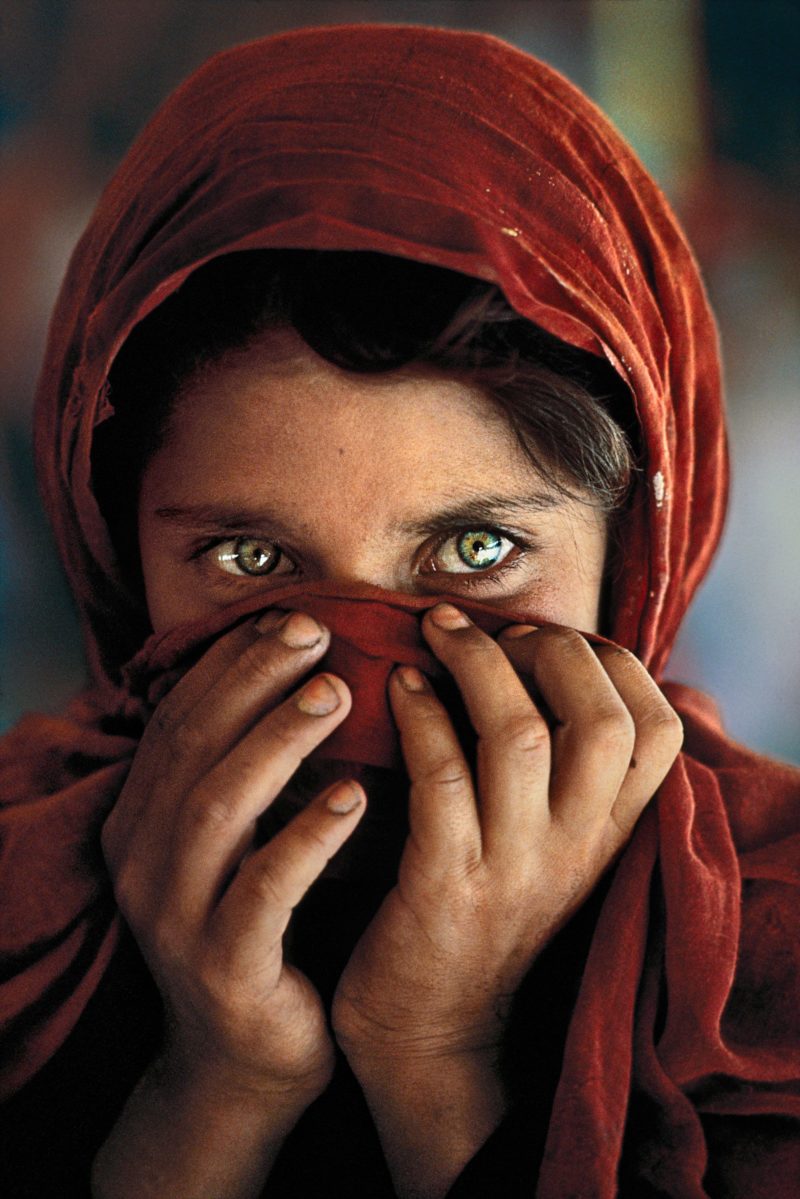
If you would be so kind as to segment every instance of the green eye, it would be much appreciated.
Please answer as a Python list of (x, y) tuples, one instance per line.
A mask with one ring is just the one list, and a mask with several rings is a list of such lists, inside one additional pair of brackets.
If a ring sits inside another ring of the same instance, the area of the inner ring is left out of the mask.
[(252, 576), (263, 576), (271, 573), (279, 563), (282, 552), (270, 542), (244, 536), (235, 540), (222, 543), (214, 549), (213, 556), (221, 568), (230, 574), (244, 574)]
[(475, 529), (466, 531), (450, 538), (440, 546), (434, 557), (437, 564), (435, 569), (452, 573), (465, 573), (490, 569), (503, 560), (515, 546), (511, 540), (488, 529)]
[(500, 558), (502, 554), (502, 539), (490, 531), (486, 530), (467, 531), (457, 539), (456, 550), (462, 562), (470, 568), (481, 569), (493, 566)]

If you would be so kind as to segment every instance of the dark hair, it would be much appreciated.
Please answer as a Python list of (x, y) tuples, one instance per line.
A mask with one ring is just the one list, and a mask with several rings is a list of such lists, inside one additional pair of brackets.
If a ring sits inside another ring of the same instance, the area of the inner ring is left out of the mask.
[(635, 429), (630, 392), (606, 360), (569, 345), (517, 315), (496, 286), (450, 270), (370, 252), (277, 250), (239, 252), (215, 259), (196, 270), (178, 290), (135, 327), (117, 355), (109, 376), (109, 399), (115, 414), (96, 431), (93, 455), (93, 485), (123, 566), (135, 567), (135, 513), (140, 475), (149, 457), (163, 441), (172, 404), (187, 385), (229, 351), (245, 348), (268, 329), (292, 326), (314, 352), (343, 370), (361, 373), (387, 372), (420, 361), (484, 387), (509, 421), (531, 462), (551, 486), (583, 498), (607, 514), (621, 505), (628, 492), (634, 463), (632, 444)]

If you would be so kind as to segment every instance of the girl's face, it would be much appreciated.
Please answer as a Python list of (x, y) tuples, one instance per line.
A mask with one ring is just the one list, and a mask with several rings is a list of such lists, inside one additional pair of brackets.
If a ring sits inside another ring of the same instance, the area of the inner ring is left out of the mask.
[(184, 389), (171, 416), (166, 438), (144, 470), (139, 505), (140, 553), (152, 626), (157, 633), (255, 594), (269, 600), (271, 589), (295, 580), (365, 583), (412, 594), (446, 594), (482, 601), (591, 632), (597, 630), (606, 545), (606, 518), (587, 504), (567, 498), (547, 486), (520, 447), (504, 416), (480, 388), (419, 366), (383, 375), (347, 374), (314, 355), (294, 332), (273, 332), (245, 351), (231, 353)]

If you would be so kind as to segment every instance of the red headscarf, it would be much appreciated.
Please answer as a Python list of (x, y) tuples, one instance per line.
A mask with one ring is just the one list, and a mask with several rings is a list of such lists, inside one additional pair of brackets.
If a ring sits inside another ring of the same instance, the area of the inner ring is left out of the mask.
[[(514, 309), (558, 337), (607, 358), (631, 387), (646, 454), (623, 536), (624, 562), (612, 602), (611, 637), (629, 646), (659, 678), (683, 615), (717, 545), (725, 505), (727, 473), (716, 334), (694, 260), (659, 189), (596, 107), (552, 69), (488, 36), (429, 29), (359, 26), (288, 33), (219, 54), (183, 85), (151, 120), (108, 187), (72, 259), (54, 317), (37, 400), (37, 453), (44, 499), (84, 622), (95, 689), (63, 719), (30, 719), (7, 740), (3, 764), (4, 903), (2, 946), (16, 970), (0, 992), (14, 1051), (3, 1076), (7, 1090), (20, 1085), (56, 1050), (76, 1022), (114, 950), (113, 904), (96, 847), (99, 827), (124, 777), (136, 740), (103, 732), (103, 714), (144, 711), (129, 693), (136, 679), (166, 671), (209, 630), (182, 631), (147, 648), (132, 672), (120, 668), (139, 649), (147, 615), (120, 579), (90, 484), (92, 431), (110, 412), (104, 389), (111, 361), (130, 330), (203, 262), (232, 250), (272, 247), (378, 251), (457, 270), (499, 284)], [(798, 879), (794, 773), (729, 745), (719, 733), (710, 707), (678, 687), (668, 691), (688, 727), (686, 750), (637, 828), (601, 910), (569, 1031), (537, 1194), (612, 1196), (630, 1110), (648, 1110), (634, 1152), (642, 1177), (661, 1194), (703, 1196), (709, 1144), (719, 1194), (785, 1195), (772, 1161), (735, 1150), (743, 1116), (800, 1116), (790, 1044), (797, 1045), (797, 934), (790, 934), (789, 886)], [(397, 660), (397, 629), (415, 602), (370, 594), (340, 603), (377, 603), (374, 617), (358, 626), (384, 630), (387, 660)]]
[(108, 187), (73, 257), (55, 314), (38, 394), (37, 451), (44, 496), (86, 624), (92, 664), (99, 676), (136, 648), (124, 642), (132, 600), (120, 588), (105, 528), (90, 492), (89, 449), (94, 425), (107, 414), (104, 385), (110, 361), (131, 328), (203, 261), (234, 249), (277, 247), (378, 251), (447, 267), (499, 284), (515, 310), (571, 344), (606, 356), (632, 387), (647, 453), (640, 498), (625, 537), (626, 564), (611, 634), (659, 675), (684, 613), (717, 544), (726, 500), (727, 474), (716, 335), (694, 260), (660, 191), (596, 107), (552, 69), (490, 37), (429, 29), (357, 26), (288, 33), (217, 55), (182, 86), (150, 121)]

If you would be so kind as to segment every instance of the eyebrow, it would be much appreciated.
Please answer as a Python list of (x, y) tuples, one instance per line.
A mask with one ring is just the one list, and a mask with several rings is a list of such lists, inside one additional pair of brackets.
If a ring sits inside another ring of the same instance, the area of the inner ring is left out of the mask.
[[(459, 525), (483, 525), (495, 523), (501, 518), (525, 516), (563, 506), (570, 497), (546, 490), (523, 496), (477, 493), (460, 499), (428, 516), (398, 523), (395, 527), (400, 534), (419, 536), (431, 535)], [(172, 524), (193, 530), (208, 529), (233, 532), (264, 527), (279, 533), (289, 533), (286, 524), (269, 510), (217, 504), (197, 504), (155, 508), (155, 516)]]
[(426, 536), (442, 532), (457, 526), (480, 526), (496, 523), (503, 518), (525, 517), (561, 506), (565, 503), (566, 497), (552, 491), (542, 491), (525, 496), (493, 494), (479, 494), (459, 500), (427, 517), (401, 523), (397, 528), (404, 534)]

